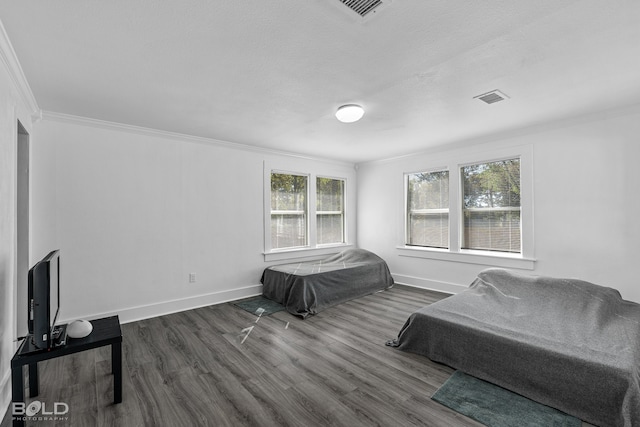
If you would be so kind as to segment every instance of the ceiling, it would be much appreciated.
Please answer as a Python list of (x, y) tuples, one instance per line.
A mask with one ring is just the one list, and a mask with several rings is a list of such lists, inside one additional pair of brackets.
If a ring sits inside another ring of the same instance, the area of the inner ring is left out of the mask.
[[(450, 1), (390, 0), (374, 15), (363, 20), (337, 0), (288, 1), (168, 0), (22, 0), (0, 2), (0, 17), (36, 99), (42, 110), (332, 159), (359, 162), (387, 158), (557, 120), (640, 103), (640, 2), (629, 0), (606, 2), (599, 0), (454, 0)], [(345, 125), (334, 118), (335, 109), (344, 103), (360, 103), (367, 111), (361, 121)], [(489, 106), (473, 97), (497, 88), (510, 98)]]

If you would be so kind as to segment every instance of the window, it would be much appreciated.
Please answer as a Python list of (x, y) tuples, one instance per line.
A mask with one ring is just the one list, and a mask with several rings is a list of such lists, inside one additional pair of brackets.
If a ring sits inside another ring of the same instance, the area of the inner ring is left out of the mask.
[(301, 160), (297, 158), (263, 162), (264, 185), (263, 189), (264, 245), (264, 257), (266, 262), (317, 257), (336, 253), (352, 245), (355, 240), (355, 168), (348, 164), (331, 164), (324, 162)]
[(449, 171), (442, 171), (407, 174), (407, 245), (441, 248), (449, 248)]
[(345, 223), (344, 207), (345, 201), (344, 192), (345, 184), (344, 180), (320, 177), (317, 177), (316, 184), (316, 212), (317, 244), (321, 245), (326, 244), (345, 243), (345, 238), (344, 227)]
[(519, 146), (477, 150), (459, 150), (424, 157), (423, 172), (404, 173), (404, 207), (400, 219), (404, 225), (398, 231), (398, 251), (403, 256), (486, 265), (509, 268), (533, 269), (535, 262), (534, 256), (533, 173), (532, 169), (533, 149), (532, 144)]
[(520, 158), (486, 163), (482, 163), (465, 166), (461, 168), (463, 225), (461, 249), (469, 249), (521, 253), (520, 176)]
[(271, 173), (271, 247), (275, 249), (306, 246), (308, 241), (308, 208), (307, 204), (308, 186), (308, 176), (282, 173)]

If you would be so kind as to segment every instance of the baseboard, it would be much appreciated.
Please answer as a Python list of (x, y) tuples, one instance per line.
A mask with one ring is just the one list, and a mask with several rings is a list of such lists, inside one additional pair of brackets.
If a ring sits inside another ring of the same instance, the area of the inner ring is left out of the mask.
[(0, 381), (0, 422), (5, 418), (6, 412), (11, 408), (9, 408), (11, 401), (11, 371), (10, 369), (5, 372)]
[(458, 293), (468, 288), (467, 286), (446, 282), (398, 274), (392, 273), (393, 278), (396, 283), (419, 288), (452, 294)]
[[(262, 284), (257, 284), (239, 288), (200, 295), (164, 302), (121, 309), (109, 312), (85, 314), (86, 315), (78, 317), (88, 320), (118, 315), (121, 323), (127, 323), (197, 308), (212, 305), (219, 304), (244, 298), (262, 294)], [(73, 319), (63, 319), (62, 323)]]

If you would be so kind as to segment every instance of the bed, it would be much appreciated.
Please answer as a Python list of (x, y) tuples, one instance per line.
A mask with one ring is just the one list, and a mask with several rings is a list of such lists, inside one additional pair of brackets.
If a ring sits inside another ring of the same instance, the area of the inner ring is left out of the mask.
[(321, 260), (273, 266), (265, 269), (261, 279), (263, 286), (263, 296), (281, 304), (292, 314), (305, 318), (329, 307), (342, 303), (346, 301), (390, 288), (394, 282), (385, 261), (373, 253), (362, 249), (348, 249), (337, 254), (329, 256)]
[(622, 299), (618, 291), (579, 280), (525, 276), (501, 269), (489, 269), (480, 273), (467, 290), (420, 309), (410, 316), (400, 331), (398, 337), (387, 344), (403, 350), (419, 354), (510, 390), (599, 426), (640, 426), (640, 305)]

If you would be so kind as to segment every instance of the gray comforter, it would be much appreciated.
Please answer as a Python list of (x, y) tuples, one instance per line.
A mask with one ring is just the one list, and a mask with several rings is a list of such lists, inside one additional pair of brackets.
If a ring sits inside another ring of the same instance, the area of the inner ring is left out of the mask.
[(640, 305), (622, 299), (618, 291), (579, 280), (518, 275), (502, 269), (489, 269), (482, 272), (467, 290), (416, 311), (409, 318), (396, 339), (388, 343), (400, 349), (420, 354), (575, 416), (590, 423), (602, 426), (640, 426)]
[(270, 267), (264, 270), (261, 280), (263, 284), (263, 295), (267, 298), (282, 304), (291, 313), (305, 318), (311, 314), (315, 314), (324, 309), (343, 302), (389, 288), (394, 283), (385, 260), (370, 252), (362, 249), (350, 249), (317, 261), (295, 263)]

